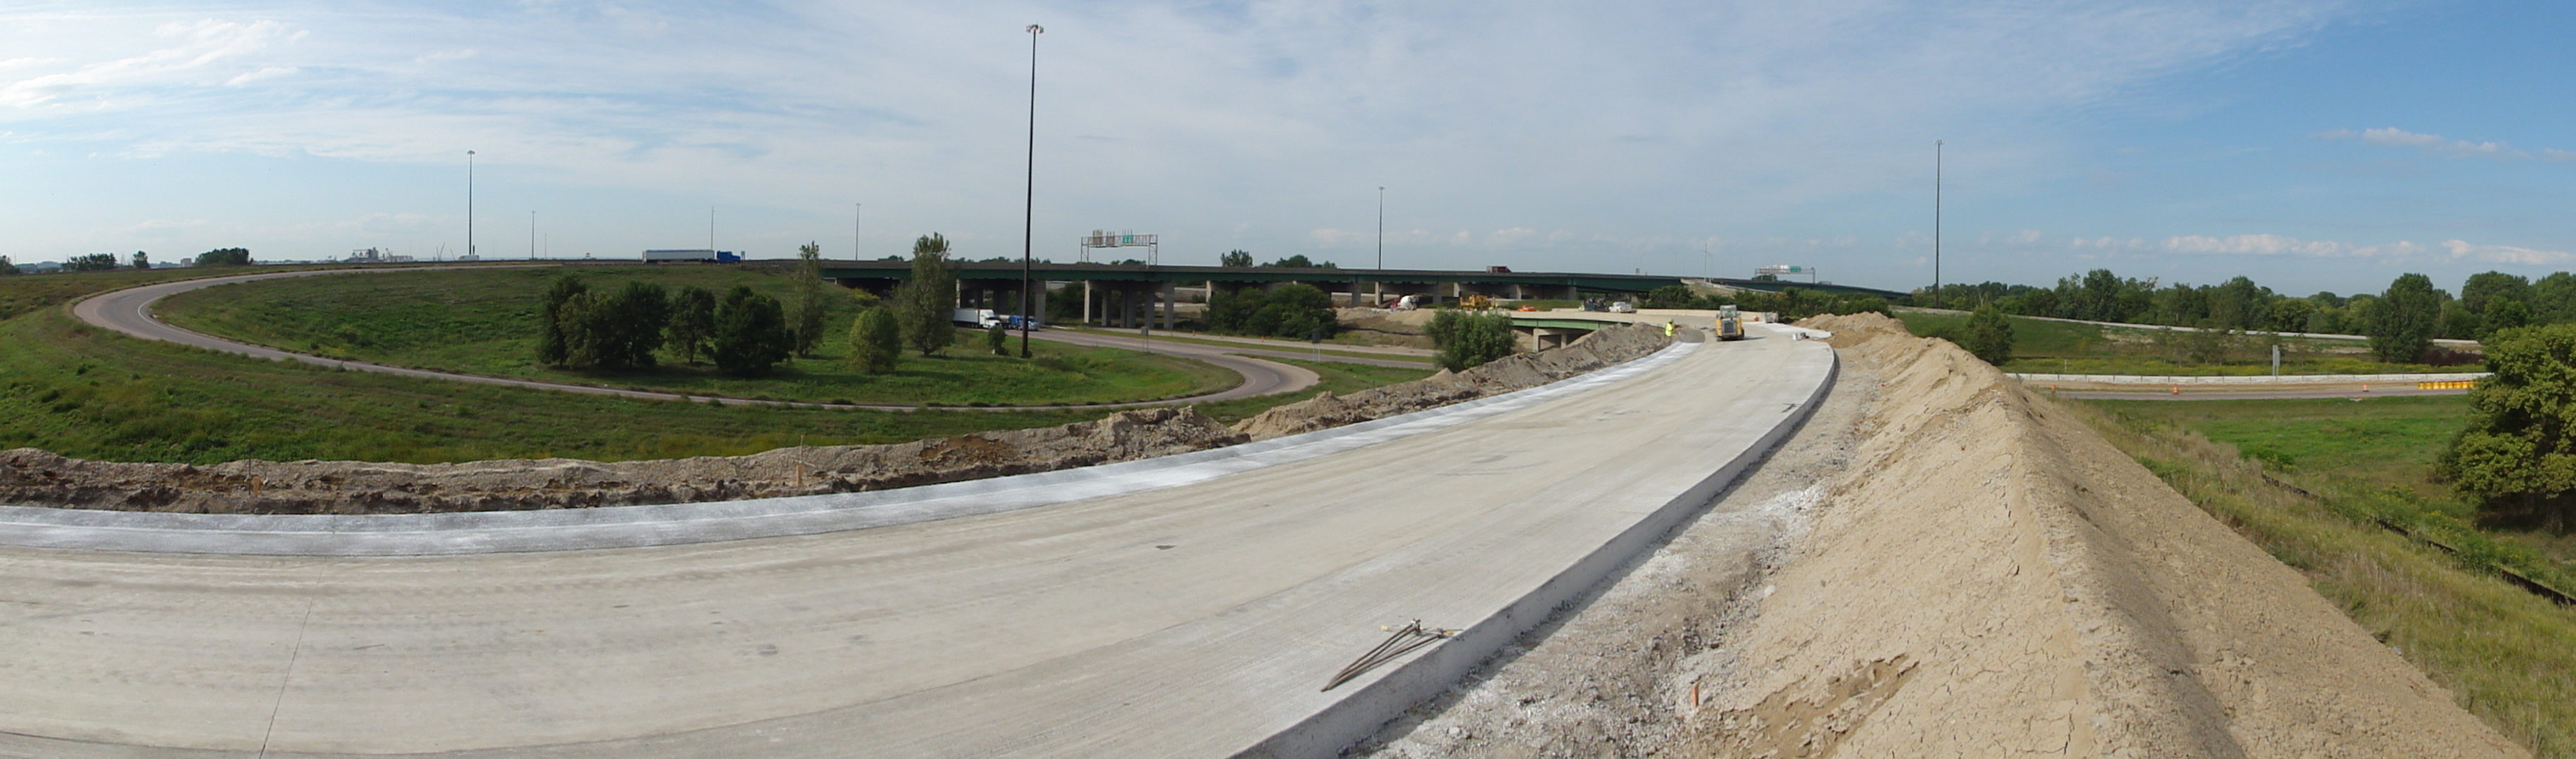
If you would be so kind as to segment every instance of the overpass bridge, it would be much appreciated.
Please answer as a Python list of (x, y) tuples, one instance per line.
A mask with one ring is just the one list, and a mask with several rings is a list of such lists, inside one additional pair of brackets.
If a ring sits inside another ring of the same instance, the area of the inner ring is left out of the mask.
[[(1113, 326), (1138, 326), (1139, 315), (1148, 323), (1159, 306), (1167, 329), (1176, 321), (1174, 290), (1182, 286), (1204, 286), (1210, 292), (1301, 283), (1346, 296), (1351, 304), (1363, 303), (1368, 296), (1427, 295), (1436, 300), (1478, 295), (1508, 299), (1579, 299), (1586, 294), (1630, 295), (1700, 279), (1666, 275), (1383, 269), (1190, 266), (1042, 262), (1031, 264), (1028, 275), (1038, 281), (1082, 284), (1084, 321), (1117, 322)], [(1018, 261), (953, 261), (959, 281), (960, 306), (1012, 309), (1023, 271)], [(912, 275), (908, 259), (865, 261), (826, 261), (822, 273), (844, 286), (884, 294)], [(1838, 294), (1865, 294), (1894, 299), (1902, 292), (1839, 285), (1772, 282), (1720, 278), (1706, 281), (1725, 286), (1766, 291), (1794, 288)], [(1045, 291), (1041, 288), (1035, 310), (1045, 314)]]

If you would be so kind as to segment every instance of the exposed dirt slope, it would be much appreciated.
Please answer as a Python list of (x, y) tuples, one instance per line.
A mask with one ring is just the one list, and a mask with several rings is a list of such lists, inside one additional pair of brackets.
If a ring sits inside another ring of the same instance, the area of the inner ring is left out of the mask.
[(1821, 320), (1848, 358), (1875, 366), (1886, 402), (1868, 417), (1847, 478), (1830, 488), (1797, 557), (1768, 578), (1755, 613), (1727, 638), (1733, 673), (1667, 753), (1714, 756), (2161, 756), (2512, 757), (2526, 754), (2453, 704), (2452, 698), (2315, 593), (2298, 574), (2219, 524), (2074, 420), (1946, 342), (1909, 337), (1893, 320), (1867, 315)]
[(1309, 400), (1277, 407), (1235, 424), (1232, 429), (1260, 440), (1390, 416), (1545, 384), (1653, 353), (1672, 343), (1657, 327), (1620, 326), (1593, 332), (1569, 346), (1535, 353), (1516, 354), (1458, 373), (1444, 371), (1422, 380), (1392, 384), (1339, 397), (1327, 391)]
[(205, 466), (84, 461), (29, 448), (0, 452), (0, 503), (128, 510), (225, 513), (397, 513), (560, 508), (703, 501), (873, 490), (1100, 464), (1205, 449), (1244, 441), (1244, 437), (1192, 409), (1149, 409), (1119, 412), (1100, 420), (1046, 428), (994, 432), (889, 445), (793, 447), (751, 455), (608, 463), (569, 459), (503, 460), (429, 465), (332, 461), (277, 462), (248, 460)]

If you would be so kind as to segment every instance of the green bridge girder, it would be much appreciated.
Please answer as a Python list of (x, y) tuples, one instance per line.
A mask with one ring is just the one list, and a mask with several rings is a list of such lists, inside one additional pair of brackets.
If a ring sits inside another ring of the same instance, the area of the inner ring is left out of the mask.
[[(1681, 276), (1572, 273), (1191, 266), (1073, 263), (1035, 263), (1030, 275), (1039, 280), (1192, 284), (1208, 282), (1251, 284), (1302, 282), (1342, 291), (1354, 283), (1500, 285), (1570, 287), (1580, 292), (1642, 293), (1658, 287), (1683, 284)], [(822, 274), (833, 279), (905, 280), (910, 278), (909, 261), (825, 261)], [(1772, 292), (1787, 287), (1839, 294), (1864, 294), (1893, 298), (1904, 294), (1892, 291), (1830, 284), (1815, 285), (1717, 278), (1717, 284)], [(959, 279), (1016, 280), (1023, 274), (1020, 262), (954, 261)]]

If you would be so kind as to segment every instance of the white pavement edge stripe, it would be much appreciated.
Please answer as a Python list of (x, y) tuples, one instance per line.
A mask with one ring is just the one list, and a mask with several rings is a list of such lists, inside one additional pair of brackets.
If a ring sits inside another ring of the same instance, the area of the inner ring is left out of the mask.
[(192, 514), (0, 506), (0, 546), (161, 553), (310, 556), (393, 556), (564, 551), (686, 544), (837, 532), (1001, 512), (1189, 484), (1237, 472), (1308, 459), (1455, 426), (1623, 380), (1682, 359), (1703, 344), (1678, 342), (1652, 355), (1541, 386), (1388, 418), (1246, 444), (1130, 462), (879, 491), (700, 503), (543, 510), (386, 515), (266, 515)]
[(1803, 402), (1788, 410), (1761, 438), (1723, 466), (1521, 598), (1319, 712), (1243, 752), (1237, 757), (1332, 757), (1369, 736), (1404, 711), (1462, 680), (1469, 671), (1566, 605), (1581, 598), (1702, 511), (1804, 424), (1838, 377), (1838, 357), (1829, 350), (1823, 376)]

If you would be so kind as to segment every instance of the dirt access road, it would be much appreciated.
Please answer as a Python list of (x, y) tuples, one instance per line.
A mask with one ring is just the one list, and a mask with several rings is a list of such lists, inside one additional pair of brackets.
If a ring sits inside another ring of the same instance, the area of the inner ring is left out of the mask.
[[(444, 752), (445, 756), (1222, 756), (1250, 750), (1325, 757), (1509, 638), (1702, 502), (1813, 397), (1832, 367), (1823, 343), (1774, 337), (1738, 343), (1687, 345), (1555, 385), (1402, 418), (1192, 454), (1226, 471), (1210, 478), (1133, 461), (1119, 480), (958, 483), (971, 494), (916, 506), (971, 514), (823, 534), (636, 548), (416, 557), (254, 556), (0, 548), (0, 756), (309, 756)], [(1330, 675), (1410, 619), (1466, 632), (1325, 692)], [(617, 508), (475, 515), (475, 519), (589, 519)], [(1003, 486), (1060, 502), (995, 512)], [(204, 515), (115, 514), (118, 519), (202, 520)], [(419, 514), (423, 530), (467, 517)], [(813, 502), (883, 497), (883, 493), (802, 497)], [(1352, 446), (1296, 459), (1304, 446)], [(1121, 481), (1145, 490), (1092, 496)]]
[[(161, 321), (151, 311), (156, 302), (171, 295), (221, 285), (288, 277), (392, 273), (470, 267), (408, 267), (391, 269), (297, 271), (188, 280), (148, 285), (91, 296), (73, 305), (73, 314), (85, 322), (136, 337), (273, 360), (291, 360), (315, 365), (420, 378), (600, 395), (732, 404), (770, 404), (911, 411), (913, 406), (785, 402), (656, 392), (416, 369), (302, 354), (186, 330)], [(1301, 367), (1239, 355), (1220, 347), (1167, 342), (1156, 346), (1156, 352), (1207, 362), (1237, 373), (1244, 381), (1227, 390), (1184, 398), (1112, 404), (975, 407), (980, 410), (1114, 409), (1227, 400), (1303, 390), (1321, 381), (1317, 374)], [(1032, 336), (1072, 344), (1100, 346), (1113, 344), (1096, 336), (1062, 335), (1040, 330)]]

